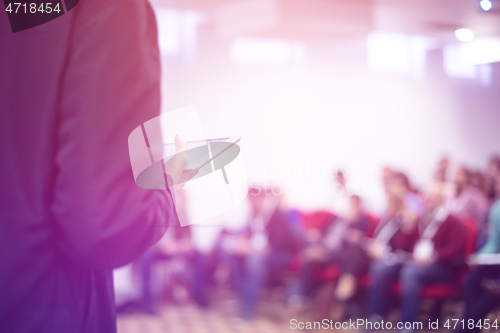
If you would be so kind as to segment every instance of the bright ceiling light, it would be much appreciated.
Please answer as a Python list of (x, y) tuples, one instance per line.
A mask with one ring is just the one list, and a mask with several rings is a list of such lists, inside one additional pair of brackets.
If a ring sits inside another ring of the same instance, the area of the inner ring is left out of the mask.
[(460, 44), (460, 58), (464, 64), (475, 65), (486, 64), (491, 63), (500, 62), (500, 38), (479, 38), (475, 40), (470, 42)]
[(458, 40), (462, 42), (471, 41), (474, 39), (474, 33), (472, 30), (465, 28), (461, 28), (463, 29), (458, 29), (455, 31), (455, 35)]
[(481, 0), (480, 2), (480, 6), (484, 11), (488, 11), (492, 8), (492, 4), (490, 0)]

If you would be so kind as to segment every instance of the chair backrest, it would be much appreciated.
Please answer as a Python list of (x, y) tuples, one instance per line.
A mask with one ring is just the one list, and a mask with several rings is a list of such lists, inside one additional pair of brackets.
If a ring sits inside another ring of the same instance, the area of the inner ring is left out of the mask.
[(465, 254), (466, 256), (471, 254), (475, 252), (476, 241), (477, 237), (477, 223), (474, 218), (468, 216), (460, 220), (464, 228), (465, 234)]
[(306, 229), (316, 229), (324, 231), (333, 221), (336, 217), (335, 215), (330, 212), (326, 211), (316, 211), (306, 215)]

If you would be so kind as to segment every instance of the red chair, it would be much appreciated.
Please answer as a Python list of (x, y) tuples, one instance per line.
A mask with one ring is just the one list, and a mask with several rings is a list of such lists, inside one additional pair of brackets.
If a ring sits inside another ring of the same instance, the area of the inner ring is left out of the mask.
[[(324, 210), (320, 210), (307, 214), (302, 214), (301, 220), (302, 220), (301, 226), (305, 231), (310, 230), (324, 230), (335, 220), (336, 216), (332, 213), (328, 211)], [(300, 256), (300, 253), (296, 253), (292, 259), (289, 265), (286, 270), (288, 276), (292, 275), (296, 275), (299, 271), (302, 264)]]
[(323, 269), (320, 273), (320, 279), (325, 282), (334, 281), (338, 279), (340, 275), (340, 269), (337, 265), (333, 264), (332, 264)]
[(307, 230), (314, 229), (323, 230), (323, 231), (335, 220), (336, 216), (332, 213), (328, 211), (319, 210), (321, 211), (316, 211), (305, 216), (305, 229)]

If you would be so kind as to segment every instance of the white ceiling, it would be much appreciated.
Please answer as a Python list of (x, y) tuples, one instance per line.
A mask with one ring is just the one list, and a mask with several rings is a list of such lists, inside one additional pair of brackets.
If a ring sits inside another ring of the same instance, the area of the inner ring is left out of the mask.
[(454, 39), (454, 30), (461, 28), (467, 28), (472, 29), (477, 37), (488, 37), (495, 36), (500, 37), (500, 13), (483, 12), (477, 8), (477, 1), (471, 0), (376, 0), (374, 8), (374, 27), (378, 30), (385, 30), (412, 33), (439, 37), (445, 40)]
[[(454, 40), (454, 30), (461, 28), (471, 28), (477, 37), (500, 37), (500, 12), (493, 13), (480, 11), (476, 0), (150, 0), (153, 5), (198, 10), (206, 13), (215, 20), (220, 19), (222, 11), (231, 19), (215, 23), (224, 26), (224, 33), (233, 30), (234, 34), (250, 34), (302, 39), (327, 39), (365, 34), (373, 30), (380, 30), (409, 33), (437, 37), (445, 41)], [(230, 23), (238, 22), (238, 29), (227, 29)], [(277, 17), (275, 8), (279, 8)], [(246, 25), (250, 28), (241, 30)], [(230, 33), (224, 37), (232, 37)]]

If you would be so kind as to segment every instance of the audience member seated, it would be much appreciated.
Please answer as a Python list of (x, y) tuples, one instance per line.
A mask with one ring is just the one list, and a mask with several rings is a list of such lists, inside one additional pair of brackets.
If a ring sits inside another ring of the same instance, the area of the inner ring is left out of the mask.
[(221, 259), (229, 265), (231, 279), (241, 302), (241, 307), (240, 319), (245, 321), (253, 318), (261, 289), (270, 276), (276, 276), (278, 271), (287, 268), (298, 249), (299, 242), (295, 237), (296, 233), (292, 229), (288, 220), (289, 215), (282, 206), (281, 198), (266, 190), (254, 188), (249, 191), (248, 199), (251, 207), (251, 212), (248, 222), (239, 230), (225, 230), (221, 240)]
[(480, 171), (476, 170), (472, 170), (474, 171), (470, 171), (470, 185), (476, 188), (482, 192), (483, 192), (483, 194), (487, 199), (487, 193), (486, 182), (484, 174)]
[[(332, 209), (318, 211), (308, 214), (286, 208), (283, 198), (264, 188), (250, 188), (246, 203), (239, 206), (238, 217), (228, 217), (232, 221), (242, 221), (227, 226), (221, 233), (214, 257), (226, 264), (240, 305), (239, 318), (246, 321), (254, 317), (262, 288), (270, 280), (286, 280), (289, 294), (288, 305), (296, 310), (310, 304), (316, 319), (345, 320), (344, 311), (338, 311), (335, 318), (329, 317), (330, 305), (335, 304), (342, 310), (345, 304), (356, 304), (359, 281), (368, 282), (366, 305), (368, 319), (373, 322), (381, 320), (386, 314), (394, 291), (400, 290), (401, 322), (418, 322), (419, 299), (426, 285), (456, 284), (464, 263), (465, 233), (461, 220), (473, 218), (479, 227), (477, 246), (485, 242), (476, 259), (485, 254), (500, 254), (500, 158), (493, 157), (484, 173), (472, 173), (465, 168), (458, 169), (453, 182), (446, 181), (450, 161), (444, 157), (439, 163), (428, 191), (423, 196), (411, 186), (407, 176), (403, 173), (389, 168), (383, 168), (382, 179), (387, 199), (387, 209), (376, 227), (372, 227), (360, 197), (346, 195), (347, 180), (343, 172), (334, 173), (335, 187), (344, 191), (337, 193)], [(156, 313), (152, 288), (156, 262), (168, 265), (169, 287), (182, 285), (199, 305), (208, 306), (205, 290), (207, 283), (208, 261), (194, 246), (190, 227), (180, 227), (178, 218), (159, 242), (142, 256), (139, 262), (140, 273), (143, 281), (142, 294), (144, 307), (150, 313)], [(466, 305), (464, 316), (466, 328), (469, 320), (478, 321), (485, 318), (489, 311), (500, 305), (500, 265), (484, 265), (476, 261), (462, 286)], [(184, 194), (181, 190), (177, 210), (178, 216), (187, 215)], [(492, 202), (489, 221), (489, 233), (486, 225), (487, 213)], [(290, 278), (290, 267), (298, 268), (297, 274)], [(473, 330), (479, 331), (475, 324)]]
[[(466, 277), (463, 286), (463, 294), (465, 302), (465, 312), (463, 317), (467, 331), (480, 332), (480, 321), (484, 319), (488, 313), (500, 304), (500, 265), (480, 265), (473, 267)], [(493, 206), (490, 213), (490, 231), (487, 243), (483, 246), (479, 252), (479, 257), (483, 254), (500, 254), (500, 200), (497, 200)], [(473, 329), (468, 328), (469, 320), (473, 320)], [(477, 262), (477, 258), (470, 258), (474, 266)]]
[(356, 287), (356, 277), (366, 274), (367, 260), (360, 243), (366, 233), (368, 225), (368, 220), (362, 208), (361, 199), (357, 196), (350, 196), (349, 207), (346, 216), (337, 218), (327, 229), (324, 236), (317, 241), (310, 242), (301, 254), (302, 266), (299, 273), (297, 284), (291, 288), (290, 306), (294, 308), (301, 308), (305, 299), (311, 297), (317, 286), (323, 282), (319, 275), (322, 270), (328, 266), (334, 264), (338, 266), (340, 270), (340, 275), (339, 282), (334, 293), (336, 298), (341, 301), (347, 300), (355, 293)]
[(498, 193), (496, 190), (497, 186), (499, 186), (500, 172), (500, 156), (493, 156), (489, 161), (486, 169), (484, 173), (486, 191), (488, 199), (494, 202), (498, 197)]
[[(169, 273), (170, 277), (169, 282), (173, 288), (172, 284), (178, 282), (188, 289), (195, 301), (201, 306), (208, 306), (208, 301), (205, 292), (205, 279), (206, 275), (204, 263), (202, 256), (194, 247), (191, 235), (191, 230), (189, 226), (181, 227), (177, 217), (169, 226), (165, 234), (160, 241), (147, 251), (140, 259), (140, 270), (142, 279), (143, 291), (143, 303), (146, 311), (151, 314), (156, 314), (152, 290), (152, 275), (154, 263), (163, 262), (170, 265)], [(176, 208), (177, 215), (186, 214), (185, 206), (186, 194), (182, 191), (178, 191), (177, 195), (178, 197)], [(175, 276), (175, 271), (177, 271), (179, 276)], [(176, 270), (172, 267), (180, 267)]]
[(487, 234), (487, 216), (489, 205), (483, 191), (471, 185), (471, 174), (469, 170), (463, 167), (457, 171), (454, 180), (454, 190), (450, 197), (448, 198), (447, 207), (450, 213), (458, 219), (463, 219), (467, 217), (471, 217), (476, 221), (478, 229), (477, 248), (481, 247), (486, 242)]
[(395, 193), (388, 197), (387, 210), (375, 230), (373, 242), (367, 244), (367, 253), (373, 260), (370, 266), (369, 272), (371, 280), (371, 284), (368, 291), (367, 308), (368, 318), (373, 321), (378, 321), (385, 315), (388, 309), (391, 285), (398, 280), (400, 271), (405, 261), (410, 257), (415, 242), (418, 236), (417, 229), (418, 218), (415, 213), (405, 208), (405, 196), (401, 194), (397, 195)]
[(456, 284), (459, 271), (464, 262), (465, 246), (465, 231), (460, 221), (455, 217), (449, 214), (444, 204), (444, 196), (441, 187), (433, 187), (425, 193), (426, 214), (419, 221), (418, 228), (419, 238), (415, 245), (412, 260), (404, 264), (400, 274), (401, 288), (401, 321), (407, 323), (415, 323), (418, 319), (418, 313), (419, 301), (423, 287), (430, 284)]

